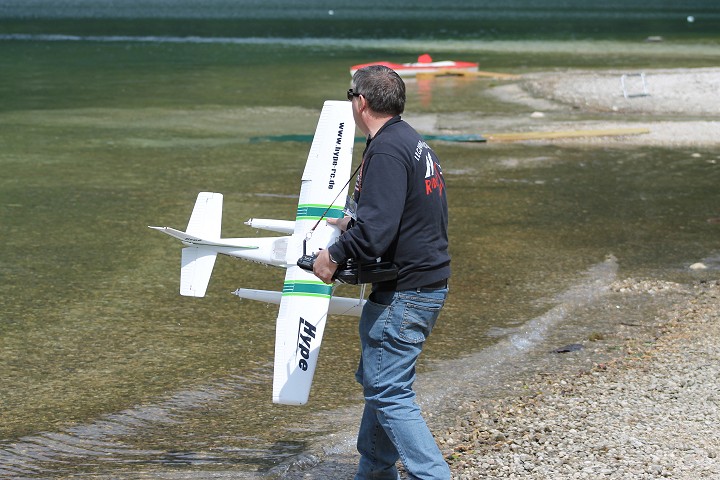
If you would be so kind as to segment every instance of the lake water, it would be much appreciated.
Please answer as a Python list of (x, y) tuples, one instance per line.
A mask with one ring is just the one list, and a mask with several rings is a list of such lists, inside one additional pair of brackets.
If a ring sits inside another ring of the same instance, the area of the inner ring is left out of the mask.
[[(305, 2), (5, 0), (0, 6), (0, 218), (5, 240), (0, 255), (0, 476), (15, 477), (253, 478), (282, 472), (288, 465), (310, 463), (309, 453), (350, 451), (362, 399), (353, 377), (358, 351), (355, 318), (330, 318), (308, 407), (273, 406), (270, 402), (275, 307), (239, 300), (230, 293), (238, 287), (279, 289), (283, 271), (220, 257), (205, 299), (179, 297), (179, 244), (146, 228), (158, 224), (184, 228), (199, 190), (224, 193), (223, 236), (254, 235), (242, 222), (253, 216), (292, 219), (309, 143), (257, 141), (260, 137), (312, 134), (323, 100), (342, 99), (349, 83), (348, 66), (374, 60), (410, 61), (419, 54), (479, 61), (483, 70), (519, 73), (560, 68), (685, 67), (717, 65), (720, 9), (715, 2), (608, 2), (590, 9), (581, 2), (502, 1), (392, 2), (313, 1)], [(453, 275), (450, 300), (421, 360), (419, 385), (425, 410), (440, 415), (466, 396), (495, 395), (523, 364), (551, 362), (546, 346), (585, 341), (591, 333), (615, 329), (618, 315), (598, 315), (609, 285), (617, 278), (638, 277), (687, 282), (702, 277), (686, 267), (702, 259), (717, 274), (720, 254), (717, 237), (719, 154), (713, 150), (436, 143), (448, 185)], [(497, 81), (445, 79), (429, 85), (408, 81), (407, 118), (449, 112), (477, 112), (477, 116), (527, 114), (486, 94)], [(627, 305), (622, 316), (643, 315), (648, 305)], [(666, 41), (650, 49), (643, 39), (661, 35)]]

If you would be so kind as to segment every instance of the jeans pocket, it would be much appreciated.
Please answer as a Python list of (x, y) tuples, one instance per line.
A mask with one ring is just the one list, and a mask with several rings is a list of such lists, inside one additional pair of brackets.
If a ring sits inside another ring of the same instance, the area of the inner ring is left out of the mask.
[(399, 337), (406, 342), (414, 344), (422, 343), (426, 340), (433, 328), (441, 310), (442, 304), (425, 305), (411, 302), (407, 302), (404, 307), (403, 312), (403, 318), (399, 334)]
[(368, 303), (374, 304), (382, 307), (386, 307), (390, 305), (393, 301), (394, 297), (394, 292), (390, 291), (377, 291), (370, 294), (368, 299)]

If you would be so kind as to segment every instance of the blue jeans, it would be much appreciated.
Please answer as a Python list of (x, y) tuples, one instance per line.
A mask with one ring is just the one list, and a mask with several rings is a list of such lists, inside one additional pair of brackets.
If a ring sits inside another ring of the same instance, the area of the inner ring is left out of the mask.
[(378, 479), (398, 480), (399, 476), (395, 464), (400, 458), (411, 479), (450, 480), (450, 470), (421, 414), (420, 408), (415, 402), (414, 382), (416, 361), (440, 313), (448, 292), (447, 288), (437, 289), (423, 289), (394, 292), (373, 292), (363, 309), (359, 325), (362, 352), (356, 379), (364, 387), (365, 407), (359, 431), (357, 446), (361, 456), (355, 480)]

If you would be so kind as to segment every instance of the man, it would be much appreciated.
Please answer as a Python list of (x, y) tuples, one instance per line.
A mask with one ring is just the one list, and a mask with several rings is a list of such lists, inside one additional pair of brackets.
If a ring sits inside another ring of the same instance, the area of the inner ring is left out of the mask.
[(400, 118), (405, 102), (405, 85), (397, 73), (385, 66), (370, 66), (356, 71), (348, 94), (357, 126), (368, 137), (353, 197), (354, 214), (334, 221), (344, 232), (334, 244), (319, 253), (314, 265), (314, 274), (328, 284), (339, 265), (351, 259), (360, 264), (380, 260), (392, 262), (398, 269), (397, 279), (374, 284), (361, 316), (359, 326), (362, 351), (356, 378), (363, 387), (365, 406), (358, 436), (358, 450), (361, 455), (356, 479), (398, 479), (395, 463), (399, 458), (412, 479), (450, 479), (450, 471), (414, 399), (415, 364), (443, 306), (448, 292), (447, 280), (450, 275), (447, 229), (448, 214), (444, 179), (436, 155), (413, 128)]

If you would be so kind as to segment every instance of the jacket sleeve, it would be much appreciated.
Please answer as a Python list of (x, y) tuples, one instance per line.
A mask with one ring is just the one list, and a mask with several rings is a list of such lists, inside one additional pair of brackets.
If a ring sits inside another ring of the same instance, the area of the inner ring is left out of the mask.
[(351, 258), (363, 262), (368, 262), (382, 256), (393, 243), (396, 238), (405, 203), (408, 183), (408, 170), (402, 161), (388, 154), (376, 154), (366, 160), (366, 168), (363, 174), (362, 186), (357, 207), (357, 219), (354, 225), (341, 235), (336, 243), (328, 248), (332, 257), (341, 263)]

